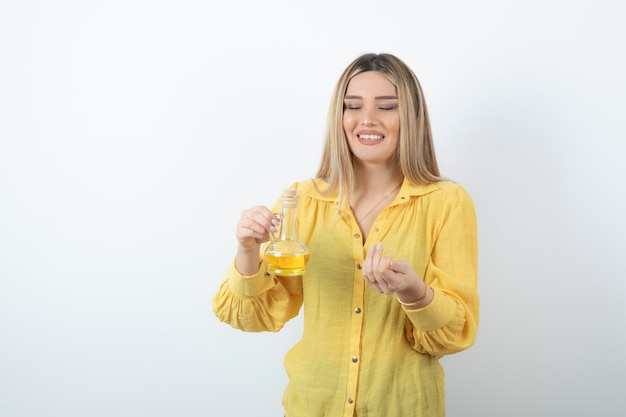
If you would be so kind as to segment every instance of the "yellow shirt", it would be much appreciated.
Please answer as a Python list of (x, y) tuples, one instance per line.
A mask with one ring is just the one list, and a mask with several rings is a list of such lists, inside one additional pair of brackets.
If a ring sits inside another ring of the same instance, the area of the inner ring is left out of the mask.
[[(263, 261), (257, 275), (243, 277), (232, 264), (213, 300), (213, 309), (218, 318), (236, 328), (246, 331), (278, 331), (303, 308), (303, 337), (287, 354), (284, 361), (289, 380), (282, 400), (287, 417), (368, 417), (445, 416), (444, 376), (438, 358), (461, 351), (473, 345), (478, 327), (479, 303), (477, 291), (477, 232), (474, 205), (468, 193), (459, 185), (446, 181), (428, 185), (413, 185), (405, 180), (396, 198), (378, 215), (364, 244), (357, 224), (351, 211), (338, 218), (336, 197), (321, 196), (313, 185), (313, 179), (296, 184), (300, 199), (298, 205), (299, 240), (312, 252), (306, 273), (300, 277), (265, 277), (266, 266)], [(428, 306), (415, 310), (405, 310), (394, 295), (389, 296), (372, 291), (363, 280), (361, 268), (369, 246), (383, 241), (384, 253), (393, 255), (393, 260), (406, 260), (434, 291), (434, 298)]]

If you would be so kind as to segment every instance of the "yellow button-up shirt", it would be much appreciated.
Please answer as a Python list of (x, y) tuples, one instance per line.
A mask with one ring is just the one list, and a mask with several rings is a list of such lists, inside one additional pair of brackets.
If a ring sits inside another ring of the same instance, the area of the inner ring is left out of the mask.
[[(265, 276), (266, 266), (262, 258), (258, 274), (243, 277), (232, 264), (213, 300), (213, 309), (218, 318), (236, 328), (246, 331), (278, 331), (303, 308), (303, 335), (301, 340), (289, 350), (284, 361), (289, 381), (283, 396), (286, 417), (368, 417), (445, 416), (444, 376), (438, 358), (461, 351), (473, 345), (478, 327), (479, 301), (477, 290), (477, 231), (474, 205), (469, 195), (460, 185), (446, 181), (425, 185), (414, 185), (405, 180), (396, 198), (378, 214), (364, 245), (359, 227), (350, 211), (338, 216), (336, 197), (319, 195), (312, 179), (294, 184), (300, 197), (297, 210), (299, 238), (310, 250), (311, 255), (305, 274), (300, 277)], [(385, 254), (393, 254), (393, 259), (408, 261), (419, 275), (434, 291), (434, 298), (428, 306), (415, 310), (405, 310), (395, 297), (375, 292), (366, 285), (362, 276), (362, 266), (369, 247), (382, 241)]]

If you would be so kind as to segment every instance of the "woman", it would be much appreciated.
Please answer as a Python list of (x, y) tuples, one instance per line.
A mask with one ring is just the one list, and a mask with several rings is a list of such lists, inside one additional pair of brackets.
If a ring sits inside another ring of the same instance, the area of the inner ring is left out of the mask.
[(311, 257), (304, 275), (296, 277), (267, 276), (261, 247), (276, 224), (271, 209), (258, 205), (243, 212), (236, 228), (238, 245), (235, 259), (212, 303), (218, 319), (244, 331), (278, 331), (304, 307), (304, 332), (301, 340), (286, 354), (285, 365), (289, 380), (283, 399), (286, 417), (357, 416), (383, 417), (445, 416), (444, 379), (439, 360), (442, 356), (462, 351), (473, 344), (477, 332), (479, 305), (477, 290), (477, 240), (476, 219), (472, 199), (462, 187), (439, 176), (426, 105), (417, 77), (399, 58), (389, 54), (366, 54), (353, 61), (342, 74), (333, 93), (322, 160), (315, 178), (294, 184), (298, 194), (299, 239), (310, 249)]

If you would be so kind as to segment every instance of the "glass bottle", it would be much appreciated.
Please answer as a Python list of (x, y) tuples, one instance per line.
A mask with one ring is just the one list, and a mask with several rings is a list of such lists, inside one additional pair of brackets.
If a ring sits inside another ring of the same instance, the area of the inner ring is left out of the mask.
[(298, 197), (294, 188), (288, 188), (283, 191), (281, 199), (282, 210), (279, 216), (278, 237), (272, 233), (271, 239), (265, 250), (265, 258), (267, 262), (268, 273), (281, 276), (298, 276), (303, 274), (306, 269), (306, 265), (309, 260), (310, 256), (309, 250), (302, 242), (298, 241), (297, 209)]

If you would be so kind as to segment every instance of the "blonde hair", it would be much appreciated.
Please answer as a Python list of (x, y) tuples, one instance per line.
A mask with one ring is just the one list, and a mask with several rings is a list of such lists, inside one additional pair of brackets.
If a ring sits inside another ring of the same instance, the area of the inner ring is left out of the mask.
[(414, 72), (400, 59), (390, 54), (378, 54), (370, 53), (359, 56), (345, 69), (335, 86), (328, 114), (324, 146), (320, 165), (316, 177), (324, 180), (327, 184), (327, 188), (321, 192), (338, 194), (340, 210), (346, 208), (354, 185), (354, 176), (353, 157), (348, 145), (343, 126), (344, 98), (348, 84), (353, 77), (366, 71), (377, 71), (383, 73), (396, 88), (398, 97), (398, 107), (400, 122), (400, 136), (396, 156), (398, 167), (406, 179), (415, 184), (427, 184), (441, 180), (435, 153), (427, 108), (421, 86)]

